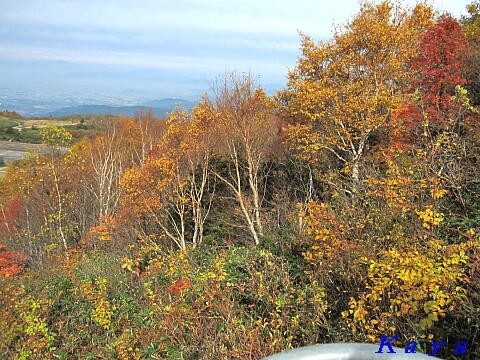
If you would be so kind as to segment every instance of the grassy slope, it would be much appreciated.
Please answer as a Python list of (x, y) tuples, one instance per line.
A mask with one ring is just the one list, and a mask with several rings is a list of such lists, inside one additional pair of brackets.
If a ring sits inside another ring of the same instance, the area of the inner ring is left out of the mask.
[(12, 127), (17, 126), (18, 122), (14, 120), (13, 120), (3, 117), (0, 116), (0, 129), (6, 129)]

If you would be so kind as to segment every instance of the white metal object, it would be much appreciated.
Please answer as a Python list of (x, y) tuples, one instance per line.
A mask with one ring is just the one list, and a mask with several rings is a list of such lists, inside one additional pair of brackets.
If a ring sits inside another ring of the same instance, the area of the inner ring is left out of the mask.
[(287, 351), (264, 358), (264, 360), (384, 360), (388, 359), (395, 360), (440, 360), (439, 358), (428, 355), (417, 353), (405, 353), (404, 349), (391, 346), (395, 353), (389, 353), (389, 347), (383, 347), (383, 353), (376, 353), (379, 349), (379, 345), (372, 344), (350, 343), (336, 343), (332, 344), (326, 344), (309, 346)]

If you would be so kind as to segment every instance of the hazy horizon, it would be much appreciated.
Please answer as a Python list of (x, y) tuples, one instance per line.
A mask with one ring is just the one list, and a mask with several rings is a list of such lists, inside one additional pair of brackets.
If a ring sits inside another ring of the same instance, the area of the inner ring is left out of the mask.
[[(192, 99), (207, 91), (217, 75), (229, 70), (248, 72), (258, 77), (261, 84), (271, 91), (283, 86), (289, 69), (296, 63), (300, 45), (298, 31), (306, 32), (318, 40), (330, 38), (334, 24), (342, 24), (360, 9), (356, 0), (328, 1), (300, 0), (292, 7), (290, 1), (245, 1), (232, 4), (218, 0), (205, 2), (190, 0), (171, 2), (142, 0), (134, 4), (123, 0), (104, 2), (90, 0), (61, 1), (57, 0), (35, 1), (4, 0), (0, 5), (0, 95), (18, 93), (24, 96), (28, 93), (49, 97), (95, 98), (95, 96), (135, 101), (169, 97)], [(451, 12), (456, 17), (466, 13), (465, 7), (469, 0), (432, 1), (438, 10)], [(403, 2), (410, 5), (416, 2), (408, 0)]]

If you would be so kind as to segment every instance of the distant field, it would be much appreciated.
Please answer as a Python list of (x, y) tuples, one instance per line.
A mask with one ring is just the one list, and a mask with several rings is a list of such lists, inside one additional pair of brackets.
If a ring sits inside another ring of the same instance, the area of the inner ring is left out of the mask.
[(62, 127), (71, 132), (75, 142), (78, 140), (92, 129), (93, 125), (84, 125), (85, 119), (81, 118), (42, 118), (18, 119), (11, 119), (0, 116), (0, 140), (28, 143), (35, 143), (37, 144), (41, 142), (41, 135), (42, 129), (48, 126), (53, 126)]
[(16, 142), (10, 141), (1, 141), (0, 139), (0, 151), (8, 151), (24, 153), (28, 152), (30, 150), (40, 150), (48, 148), (46, 145), (27, 143)]
[(23, 121), (23, 128), (31, 128), (32, 126), (40, 128), (48, 126), (63, 126), (72, 124), (76, 123), (68, 120), (52, 119), (26, 119), (24, 120)]

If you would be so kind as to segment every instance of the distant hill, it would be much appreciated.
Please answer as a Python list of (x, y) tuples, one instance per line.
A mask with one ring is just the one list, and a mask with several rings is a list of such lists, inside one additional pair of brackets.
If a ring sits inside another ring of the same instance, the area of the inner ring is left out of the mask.
[(129, 116), (129, 117), (134, 116), (136, 112), (149, 109), (151, 108), (157, 117), (165, 117), (167, 113), (171, 112), (175, 107), (180, 105), (184, 108), (189, 109), (193, 108), (194, 102), (182, 99), (167, 98), (167, 99), (154, 100), (135, 106), (124, 106), (92, 105), (83, 105), (61, 108), (50, 113), (51, 116), (58, 117), (79, 114), (94, 114), (103, 115), (107, 114)]
[(140, 105), (147, 107), (158, 108), (166, 108), (173, 109), (177, 106), (180, 105), (187, 109), (191, 109), (196, 104), (193, 102), (188, 100), (172, 98), (166, 98), (164, 99), (148, 101)]
[(14, 111), (5, 110), (1, 110), (0, 113), (0, 117), (11, 119), (23, 119), (23, 117), (21, 115)]

